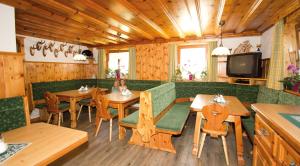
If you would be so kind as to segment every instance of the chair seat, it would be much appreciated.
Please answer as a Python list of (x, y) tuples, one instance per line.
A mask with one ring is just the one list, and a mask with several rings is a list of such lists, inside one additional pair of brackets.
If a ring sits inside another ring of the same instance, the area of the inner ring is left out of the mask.
[(114, 117), (118, 115), (118, 110), (113, 108), (108, 108), (108, 110), (111, 116)]
[(89, 99), (83, 99), (79, 101), (79, 104), (82, 105), (89, 105), (91, 101), (91, 98), (87, 98)]
[(58, 107), (60, 111), (61, 109), (61, 111), (68, 110), (70, 108), (70, 104), (66, 102), (61, 102)]

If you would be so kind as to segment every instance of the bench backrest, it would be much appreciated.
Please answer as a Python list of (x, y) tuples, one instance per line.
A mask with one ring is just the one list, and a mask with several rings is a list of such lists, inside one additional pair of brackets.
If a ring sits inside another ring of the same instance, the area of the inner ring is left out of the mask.
[(14, 97), (10, 98), (0, 99), (0, 133), (24, 126), (30, 124), (29, 110), (27, 97), (23, 97), (19, 96), (18, 97)]
[(282, 91), (280, 91), (279, 94), (278, 100), (278, 104), (283, 104), (296, 105), (300, 105), (300, 96), (298, 96)]
[(276, 104), (278, 103), (279, 93), (281, 91), (277, 90), (268, 88), (264, 86), (260, 86), (259, 89), (258, 95), (257, 97), (257, 101), (255, 102), (260, 103)]
[[(126, 80), (126, 84), (128, 88), (128, 89), (133, 90), (142, 91), (158, 86), (162, 84), (162, 81), (148, 80)], [(112, 85), (113, 87), (114, 79), (98, 79), (97, 82), (97, 86), (103, 88), (111, 89)]]
[(169, 105), (173, 103), (176, 98), (176, 96), (175, 83), (171, 82), (169, 83), (163, 84), (161, 85), (147, 90), (146, 92), (149, 92), (151, 95), (152, 113), (154, 118), (157, 116), (166, 109)]

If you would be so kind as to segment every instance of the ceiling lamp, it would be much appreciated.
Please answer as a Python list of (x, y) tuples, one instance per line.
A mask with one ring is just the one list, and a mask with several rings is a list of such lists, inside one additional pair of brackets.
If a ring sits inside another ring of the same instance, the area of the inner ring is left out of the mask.
[(225, 21), (220, 21), (219, 26), (220, 24), (221, 30), (221, 38), (219, 47), (215, 48), (212, 52), (212, 55), (215, 56), (225, 56), (230, 55), (230, 53), (229, 49), (223, 46), (222, 39), (222, 28), (225, 23)]
[(79, 47), (77, 55), (76, 53), (75, 56), (74, 55), (73, 60), (78, 61), (86, 61), (87, 59), (87, 57), (81, 53), (80, 45), (79, 40), (80, 42), (80, 38), (78, 38), (78, 43)]

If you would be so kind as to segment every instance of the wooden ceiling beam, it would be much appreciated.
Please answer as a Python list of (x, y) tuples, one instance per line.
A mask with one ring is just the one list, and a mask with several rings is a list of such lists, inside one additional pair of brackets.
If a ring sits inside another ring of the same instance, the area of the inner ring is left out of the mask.
[(189, 14), (191, 20), (193, 24), (193, 28), (196, 35), (196, 36), (200, 37), (202, 35), (201, 28), (201, 23), (199, 19), (199, 15), (197, 11), (198, 11), (197, 3), (199, 2), (200, 3), (198, 0), (197, 1), (193, 0), (184, 0), (185, 5)]
[(169, 39), (170, 37), (166, 32), (154, 22), (151, 20), (140, 11), (133, 5), (129, 2), (126, 0), (117, 0), (119, 3), (128, 9), (133, 13), (134, 13), (134, 15), (146, 23), (150, 26), (162, 36), (160, 37), (166, 38), (164, 39)]
[(197, 14), (198, 22), (201, 35), (199, 36), (202, 36), (202, 32), (201, 19), (201, 4), (200, 0), (194, 0), (195, 5)]
[(226, 0), (220, 0), (220, 2), (218, 8), (217, 16), (216, 18), (215, 31), (217, 35), (220, 33), (220, 27), (219, 23), (222, 21), (222, 17), (224, 12), (225, 4), (226, 6), (226, 1), (229, 2)]
[(298, 9), (300, 8), (300, 1), (298, 0), (293, 0), (286, 3), (286, 4), (275, 13), (271, 16), (273, 17), (267, 19), (264, 24), (261, 25), (258, 29), (259, 32), (263, 32), (265, 31), (276, 23), (276, 22), (292, 13)]
[(185, 36), (185, 35), (182, 30), (180, 26), (179, 25), (171, 12), (168, 8), (164, 1), (160, 0), (153, 0), (157, 5), (157, 6), (161, 8), (164, 13), (172, 24), (176, 30), (178, 34), (178, 35), (180, 38), (184, 38)]
[[(68, 38), (72, 40), (74, 40), (74, 42), (80, 43), (80, 42), (93, 45), (96, 45), (95, 41), (94, 43), (90, 38), (88, 38), (81, 36), (76, 36), (64, 33), (65, 32), (59, 32), (54, 33), (53, 31), (46, 29), (33, 28), (33, 27), (25, 25), (24, 25), (16, 27), (19, 30), (21, 30), (38, 34), (49, 36), (57, 37), (62, 36), (64, 38)], [(106, 44), (108, 43), (104, 42), (102, 42)], [(78, 38), (80, 39), (78, 42)]]
[(49, 32), (53, 32), (54, 34), (58, 31), (71, 36), (75, 36), (76, 38), (80, 38), (80, 36), (86, 36), (84, 37), (95, 39), (92, 41), (98, 40), (96, 41), (101, 41), (101, 43), (105, 43), (105, 44), (109, 43), (118, 44), (115, 41), (104, 38), (100, 38), (94, 35), (88, 34), (86, 33), (70, 31), (67, 27), (63, 27), (57, 26), (57, 27), (49, 25), (44, 25), (28, 22), (18, 19), (16, 20), (17, 26), (19, 26), (32, 27), (41, 29), (46, 30)]
[(241, 33), (242, 32), (246, 29), (250, 22), (254, 20), (258, 15), (259, 13), (263, 12), (264, 8), (265, 9), (269, 4), (270, 6), (271, 0), (255, 0), (252, 4), (251, 6), (244, 15), (238, 25), (235, 32), (237, 33)]
[(126, 20), (109, 10), (103, 7), (97, 3), (92, 0), (86, 0), (82, 1), (84, 4), (88, 4), (88, 6), (89, 6), (99, 13), (100, 13), (109, 18), (111, 18), (124, 25), (132, 29), (148, 39), (153, 40), (154, 38), (154, 37), (142, 29)]
[[(83, 28), (88, 29), (91, 31), (97, 31), (98, 33), (102, 33), (105, 35), (109, 35), (111, 39), (116, 38), (120, 38), (114, 34), (111, 33), (111, 31), (119, 32), (127, 36), (131, 39), (135, 40), (138, 38), (137, 37), (126, 32), (116, 27), (108, 25), (108, 24), (101, 22), (101, 26), (98, 24), (97, 25), (101, 27), (102, 28), (101, 29), (105, 28), (105, 31), (97, 29), (98, 28), (92, 25), (91, 25), (80, 22), (81, 20), (76, 19), (65, 16), (64, 15), (55, 13), (56, 12), (46, 10), (41, 8), (36, 5), (31, 5), (31, 9), (26, 8), (26, 10), (23, 10), (23, 12), (32, 14), (33, 15), (40, 17), (42, 16), (47, 19), (51, 19), (55, 21), (57, 20), (61, 23), (66, 24), (72, 26), (76, 26), (80, 28)], [(10, 5), (12, 5), (18, 9), (22, 10), (22, 6), (19, 5), (19, 3), (10, 3)], [(23, 3), (27, 3), (30, 4), (30, 3), (23, 0), (17, 0)], [(36, 1), (39, 5), (43, 6), (43, 3), (40, 1)], [(121, 37), (121, 39), (124, 43), (127, 39)], [(98, 21), (97, 23), (99, 23), (99, 19)], [(49, 1), (44, 1), (47, 2)]]

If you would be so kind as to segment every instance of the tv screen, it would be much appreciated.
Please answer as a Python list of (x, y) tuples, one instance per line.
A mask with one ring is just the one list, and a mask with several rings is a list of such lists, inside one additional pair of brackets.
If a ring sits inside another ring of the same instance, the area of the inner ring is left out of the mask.
[(249, 53), (237, 54), (231, 55), (227, 57), (227, 67), (226, 71), (228, 76), (233, 77), (247, 77), (251, 78), (256, 77), (261, 77), (261, 52), (251, 52)]

